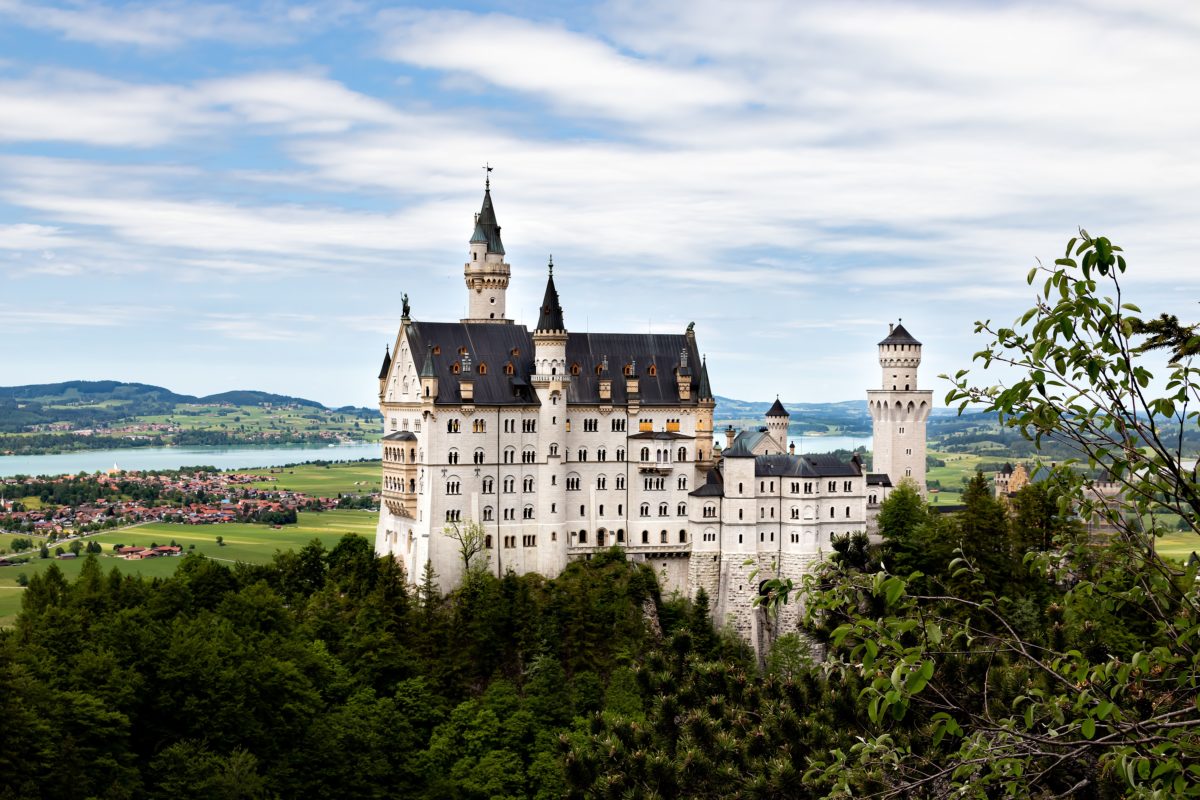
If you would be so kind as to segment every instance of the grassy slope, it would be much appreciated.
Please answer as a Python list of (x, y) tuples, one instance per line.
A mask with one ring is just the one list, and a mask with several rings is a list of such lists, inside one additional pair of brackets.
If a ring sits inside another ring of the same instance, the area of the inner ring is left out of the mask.
[[(212, 558), (232, 562), (267, 563), (277, 550), (298, 549), (316, 537), (329, 549), (346, 533), (362, 535), (373, 540), (378, 513), (362, 511), (336, 511), (323, 513), (301, 512), (298, 524), (278, 529), (256, 524), (234, 524), (198, 526), (166, 523), (153, 523), (129, 529), (99, 534), (91, 538), (102, 543), (106, 550), (100, 562), (105, 571), (114, 568), (151, 577), (172, 575), (180, 559), (162, 558), (141, 561), (126, 561), (110, 555), (113, 543), (133, 545), (166, 544), (173, 540), (184, 547), (195, 544), (195, 550)], [(32, 577), (52, 563), (57, 563), (69, 580), (77, 577), (83, 558), (69, 561), (35, 559), (28, 566), (0, 568), (0, 627), (10, 625), (19, 610), (21, 591), (16, 582), (17, 575), (23, 572)], [(215, 537), (223, 536), (225, 547), (217, 546)]]
[(370, 461), (345, 464), (333, 464), (326, 466), (307, 464), (294, 467), (237, 471), (246, 474), (275, 476), (276, 480), (259, 482), (254, 485), (259, 488), (295, 491), (322, 497), (335, 497), (340, 493), (365, 493), (381, 490), (381, 461)]

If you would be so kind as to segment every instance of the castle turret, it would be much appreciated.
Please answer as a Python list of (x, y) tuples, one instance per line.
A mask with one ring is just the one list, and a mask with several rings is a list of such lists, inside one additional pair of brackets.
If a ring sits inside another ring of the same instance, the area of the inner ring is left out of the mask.
[(714, 422), (713, 418), (716, 403), (711, 387), (707, 369), (706, 358), (701, 363), (697, 394), (698, 410), (696, 430), (697, 444), (697, 457), (698, 467), (708, 469), (712, 467), (715, 455), (714, 450), (716, 445), (713, 439), (714, 429)]
[(421, 386), (422, 402), (431, 403), (435, 402), (438, 395), (438, 380), (433, 361), (434, 353), (434, 346), (429, 344), (424, 362), (419, 375)]
[(481, 210), (475, 217), (475, 225), (469, 246), (469, 258), (464, 267), (464, 275), (468, 293), (468, 318), (462, 321), (473, 323), (511, 323), (505, 316), (506, 291), (510, 276), (510, 266), (504, 260), (505, 251), (501, 240), (500, 231), (490, 193), (490, 176), (485, 183), (485, 192)]
[(384, 395), (386, 388), (387, 381), (389, 377), (392, 363), (392, 359), (390, 351), (390, 346), (385, 345), (385, 356), (378, 376), (379, 382), (379, 394), (381, 399)]
[(785, 452), (788, 442), (788, 433), (790, 416), (777, 396), (775, 401), (766, 414), (766, 424), (768, 433), (774, 440), (778, 447), (776, 452), (781, 453)]
[(549, 545), (538, 550), (539, 570), (553, 575), (566, 566), (569, 543), (565, 481), (560, 475), (567, 448), (568, 417), (566, 403), (570, 374), (566, 361), (567, 334), (561, 305), (553, 277), (553, 257), (548, 262), (548, 278), (536, 328), (533, 334), (534, 354), (534, 371), (531, 382), (539, 397), (540, 405), (537, 426), (539, 441), (545, 445), (544, 456), (539, 455), (539, 491), (538, 538)]
[(926, 489), (926, 422), (932, 406), (932, 390), (918, 390), (917, 374), (921, 359), (921, 344), (900, 324), (889, 326), (889, 335), (878, 344), (879, 361), (882, 371), (882, 389), (868, 391), (868, 405), (874, 423), (872, 472), (887, 474), (894, 485), (906, 478), (913, 480), (924, 496)]

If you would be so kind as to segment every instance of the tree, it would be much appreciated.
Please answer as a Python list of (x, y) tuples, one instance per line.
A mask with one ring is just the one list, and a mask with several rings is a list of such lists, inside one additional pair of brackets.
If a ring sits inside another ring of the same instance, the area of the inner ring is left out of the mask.
[(462, 525), (458, 523), (449, 523), (444, 526), (443, 532), (457, 543), (459, 552), (464, 564), (464, 576), (469, 577), (478, 572), (486, 571), (488, 566), (489, 558), (486, 552), (487, 537), (486, 530), (481, 523), (470, 521)]
[(78, 556), (83, 549), (84, 545), (79, 539), (75, 539), (70, 543), (69, 548), (70, 552), (77, 556)]
[(224, 547), (223, 535), (218, 535), (215, 539), (216, 543), (219, 547)]
[[(828, 571), (805, 580), (808, 622), (829, 629), (827, 673), (865, 682), (858, 699), (869, 721), (855, 745), (812, 758), (808, 777), (843, 794), (869, 787), (881, 796), (1200, 796), (1200, 778), (1192, 767), (1200, 757), (1200, 674), (1198, 566), (1183, 568), (1159, 558), (1152, 545), (1164, 513), (1178, 514), (1199, 533), (1200, 492), (1195, 469), (1184, 458), (1184, 430), (1196, 425), (1200, 372), (1191, 364), (1197, 338), (1173, 337), (1165, 381), (1155, 381), (1153, 359), (1166, 360), (1154, 347), (1139, 347), (1140, 311), (1122, 297), (1123, 254), (1106, 239), (1081, 234), (1054, 265), (1034, 267), (1027, 280), (1041, 284), (1034, 306), (1011, 327), (976, 326), (991, 341), (976, 357), (986, 368), (1003, 364), (1008, 383), (976, 384), (965, 369), (954, 376), (947, 403), (980, 404), (1030, 441), (1070, 448), (1077, 458), (1048, 469), (1054, 514), (1037, 498), (1024, 497), (1015, 510), (1018, 529), (1004, 546), (1004, 530), (1011, 527), (979, 477), (968, 483), (966, 510), (953, 524), (960, 538), (957, 556), (936, 575), (846, 573), (828, 583)], [(1099, 543), (1081, 542), (1069, 517), (1102, 518), (1116, 533)], [(1119, 486), (1120, 492), (1106, 492), (1098, 474)], [(1036, 544), (1028, 554), (1014, 543)]]

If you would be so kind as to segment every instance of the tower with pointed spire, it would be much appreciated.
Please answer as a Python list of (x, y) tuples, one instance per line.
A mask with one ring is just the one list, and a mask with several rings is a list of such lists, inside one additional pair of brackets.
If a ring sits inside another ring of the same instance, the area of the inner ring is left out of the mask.
[(778, 447), (777, 453), (785, 453), (788, 446), (788, 432), (790, 420), (790, 416), (777, 396), (775, 401), (765, 415), (767, 431)]
[(915, 482), (922, 495), (926, 495), (926, 424), (933, 402), (931, 390), (919, 390), (917, 380), (918, 370), (921, 360), (922, 344), (900, 324), (889, 325), (889, 334), (878, 345), (879, 362), (882, 370), (881, 389), (868, 391), (868, 407), (873, 420), (873, 448), (872, 473), (888, 476), (893, 487), (905, 478)]
[(504, 261), (505, 252), (501, 237), (501, 228), (498, 223), (490, 191), (490, 175), (485, 182), (485, 191), (481, 209), (475, 216), (475, 226), (469, 245), (469, 259), (464, 266), (464, 276), (468, 294), (468, 317), (462, 321), (468, 323), (489, 323), (510, 324), (511, 320), (505, 318), (506, 292), (510, 277), (510, 265)]

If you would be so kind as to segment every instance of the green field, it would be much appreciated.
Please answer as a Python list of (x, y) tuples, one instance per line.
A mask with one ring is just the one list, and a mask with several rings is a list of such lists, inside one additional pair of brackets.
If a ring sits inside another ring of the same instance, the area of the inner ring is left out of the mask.
[(254, 484), (258, 488), (294, 491), (322, 497), (335, 497), (340, 493), (363, 494), (381, 490), (381, 461), (323, 465), (308, 464), (291, 467), (236, 471), (244, 474), (263, 475), (269, 474), (275, 477), (275, 481), (265, 481)]
[(929, 494), (929, 503), (939, 505), (951, 505), (960, 503), (963, 486), (963, 479), (973, 477), (980, 462), (994, 459), (972, 454), (932, 452), (928, 454), (946, 462), (946, 466), (930, 468), (927, 472), (927, 480), (936, 480), (941, 482), (941, 491)]
[[(106, 572), (114, 566), (125, 572), (152, 577), (165, 577), (172, 574), (180, 562), (179, 558), (159, 558), (140, 561), (127, 561), (111, 555), (112, 545), (118, 543), (132, 545), (168, 544), (173, 540), (187, 551), (190, 545), (195, 545), (195, 551), (218, 560), (230, 562), (268, 563), (277, 550), (298, 549), (316, 537), (329, 549), (346, 533), (366, 536), (373, 541), (378, 514), (365, 511), (333, 511), (324, 513), (300, 512), (298, 524), (279, 529), (257, 524), (189, 525), (165, 523), (153, 523), (119, 531), (98, 534), (90, 538), (102, 543), (106, 549), (100, 563)], [(53, 563), (58, 564), (69, 580), (78, 575), (83, 559), (64, 561), (34, 558), (27, 566), (0, 568), (0, 627), (11, 625), (20, 607), (20, 590), (16, 577), (23, 572), (31, 577)], [(216, 536), (223, 536), (224, 546), (217, 546)]]
[(357, 439), (373, 440), (380, 437), (377, 424), (332, 411), (308, 407), (286, 408), (282, 407), (242, 406), (232, 407), (202, 404), (179, 404), (170, 415), (144, 415), (131, 418), (132, 422), (148, 424), (169, 424), (189, 430), (213, 430), (244, 433), (266, 433), (331, 432)]
[(1157, 552), (1163, 556), (1185, 562), (1190, 556), (1193, 551), (1200, 552), (1200, 535), (1189, 531), (1187, 532), (1172, 532), (1161, 537), (1158, 541), (1156, 547)]

